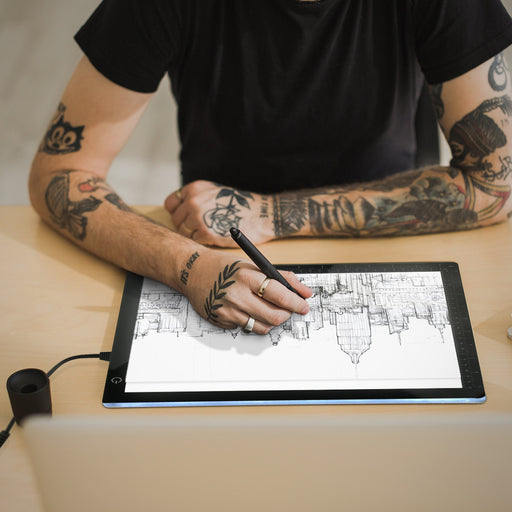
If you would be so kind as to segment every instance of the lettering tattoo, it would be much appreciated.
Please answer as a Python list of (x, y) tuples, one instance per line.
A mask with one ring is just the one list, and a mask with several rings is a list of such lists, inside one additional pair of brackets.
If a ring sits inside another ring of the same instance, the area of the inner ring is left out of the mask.
[(508, 80), (508, 67), (503, 53), (499, 53), (494, 59), (492, 63), (488, 72), (488, 79), (489, 83), (493, 90), (498, 91), (502, 91), (506, 89)]
[(194, 263), (199, 257), (200, 256), (198, 252), (194, 252), (190, 257), (187, 262), (185, 268), (181, 269), (180, 279), (184, 285), (187, 285), (188, 280), (189, 276), (189, 272), (191, 269)]
[(260, 212), (260, 218), (268, 218), (269, 216), (269, 204), (268, 197), (266, 196), (262, 196), (262, 200)]
[(58, 107), (57, 112), (48, 129), (39, 148), (39, 151), (53, 155), (65, 154), (81, 150), (81, 142), (84, 138), (82, 134), (85, 126), (73, 126), (68, 122), (64, 120), (64, 113), (66, 109), (65, 105), (60, 103)]
[[(232, 188), (221, 188), (216, 197), (216, 207), (207, 211), (203, 216), (203, 220), (208, 228), (212, 229), (215, 233), (221, 236), (226, 237), (230, 236), (229, 228), (233, 227), (238, 228), (241, 218), (238, 214), (242, 210), (239, 208), (251, 208), (249, 201), (254, 199), (251, 193), (243, 191), (239, 191)], [(224, 204), (224, 199), (228, 199), (227, 204)]]
[(235, 282), (232, 278), (239, 269), (240, 261), (235, 261), (233, 264), (225, 266), (223, 270), (219, 273), (218, 278), (210, 290), (209, 294), (204, 303), (204, 309), (208, 321), (215, 323), (218, 321), (218, 316), (216, 312), (219, 308), (223, 307), (222, 299), (226, 294), (225, 290)]
[(73, 237), (79, 240), (83, 240), (86, 236), (86, 231), (88, 219), (84, 214), (96, 210), (102, 202), (93, 196), (77, 201), (72, 201), (69, 196), (70, 188), (70, 180), (69, 176), (72, 171), (66, 171), (54, 177), (50, 182), (45, 193), (45, 201), (52, 221), (60, 228), (69, 231)]

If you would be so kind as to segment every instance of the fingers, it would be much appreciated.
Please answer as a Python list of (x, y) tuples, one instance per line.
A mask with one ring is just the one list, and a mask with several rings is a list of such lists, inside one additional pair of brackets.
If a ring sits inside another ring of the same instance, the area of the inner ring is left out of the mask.
[(172, 193), (166, 198), (164, 202), (164, 206), (172, 215), (178, 207), (184, 200), (184, 195), (183, 188), (180, 188)]
[[(254, 292), (259, 298), (271, 303), (276, 306), (283, 308), (293, 313), (304, 314), (309, 313), (309, 305), (305, 300), (289, 290), (283, 285), (274, 279), (270, 279), (265, 277), (259, 286)], [(301, 282), (292, 272), (281, 272), (290, 285), (294, 288), (304, 297), (310, 297), (312, 294), (312, 290)]]
[(244, 332), (262, 335), (268, 334), (268, 333), (274, 326), (254, 317), (243, 311), (234, 309), (230, 313), (227, 308), (224, 313), (229, 316), (229, 320), (221, 318), (221, 315), (216, 319), (215, 324), (225, 329), (233, 330), (241, 327)]
[[(231, 321), (248, 331), (260, 334), (267, 334), (272, 328), (282, 324), (290, 318), (293, 313), (304, 315), (309, 312), (309, 305), (305, 300), (289, 290), (280, 283), (263, 275), (260, 271), (252, 268), (241, 268), (237, 280), (244, 287), (234, 288), (223, 298), (223, 306), (216, 311), (219, 316), (219, 324)], [(311, 295), (311, 290), (303, 284), (305, 295)], [(300, 281), (295, 277), (294, 284), (299, 285)], [(254, 323), (249, 320), (254, 318)], [(288, 278), (293, 275), (289, 273)]]
[(288, 271), (279, 271), (288, 282), (302, 297), (307, 298), (311, 297), (313, 293), (313, 290), (299, 280), (296, 275), (292, 272)]
[(168, 196), (164, 202), (164, 206), (169, 212), (171, 214), (173, 223), (176, 231), (184, 237), (194, 239), (194, 236), (199, 227), (190, 222), (190, 218), (187, 224), (187, 209), (184, 205), (185, 198), (187, 197), (187, 189), (183, 187), (175, 191)]

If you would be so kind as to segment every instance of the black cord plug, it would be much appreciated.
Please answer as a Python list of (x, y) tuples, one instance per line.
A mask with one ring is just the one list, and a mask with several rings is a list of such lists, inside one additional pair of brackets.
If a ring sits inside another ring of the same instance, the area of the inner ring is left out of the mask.
[[(83, 354), (71, 356), (62, 360), (58, 363), (51, 369), (47, 373), (48, 378), (59, 368), (64, 364), (70, 361), (78, 359), (95, 358), (105, 361), (109, 361), (110, 359), (111, 352), (101, 352), (98, 354)], [(15, 423), (15, 418), (13, 417), (6, 428), (0, 432), (0, 449), (10, 435), (10, 432)]]

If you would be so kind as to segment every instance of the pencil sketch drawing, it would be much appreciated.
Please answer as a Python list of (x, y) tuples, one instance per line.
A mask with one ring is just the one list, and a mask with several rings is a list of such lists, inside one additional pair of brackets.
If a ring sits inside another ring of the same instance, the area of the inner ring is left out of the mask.
[[(284, 336), (292, 338), (298, 342), (309, 340), (311, 333), (335, 325), (336, 341), (341, 351), (349, 357), (353, 365), (358, 365), (363, 354), (372, 348), (372, 332), (381, 326), (385, 326), (390, 334), (395, 336), (398, 344), (402, 344), (402, 333), (411, 329), (412, 319), (423, 321), (436, 330), (438, 343), (444, 343), (445, 329), (450, 325), (441, 274), (437, 272), (382, 272), (370, 273), (298, 274), (299, 278), (315, 292), (309, 300), (310, 312), (304, 316), (295, 314), (286, 322), (270, 331), (269, 335), (272, 344), (276, 349)], [(160, 283), (145, 279), (142, 291), (134, 336), (134, 340), (141, 341), (150, 333), (174, 333), (178, 339), (185, 332), (188, 337), (199, 338), (222, 334), (231, 336), (238, 341), (247, 336), (256, 336), (244, 332), (240, 329), (229, 331), (214, 326), (198, 315), (184, 296)], [(425, 338), (424, 343), (432, 343), (431, 338)], [(417, 341), (422, 342), (422, 335), (418, 333)]]

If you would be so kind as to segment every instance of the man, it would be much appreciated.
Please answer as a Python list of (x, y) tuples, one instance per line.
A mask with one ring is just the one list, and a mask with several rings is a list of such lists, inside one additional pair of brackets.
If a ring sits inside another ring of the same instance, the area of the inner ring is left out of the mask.
[[(512, 22), (499, 1), (430, 1), (262, 0), (245, 2), (213, 0), (105, 0), (75, 37), (86, 55), (77, 66), (33, 163), (29, 187), (33, 206), (50, 225), (84, 248), (127, 269), (157, 279), (184, 293), (201, 316), (222, 327), (245, 326), (262, 335), (294, 313), (307, 313), (307, 303), (272, 280), (262, 296), (257, 294), (265, 278), (253, 265), (204, 246), (232, 246), (228, 227), (242, 228), (256, 244), (286, 236), (362, 236), (405, 235), (475, 228), (506, 220), (512, 210), (512, 84), (502, 52), (512, 41)], [(109, 167), (134, 128), (162, 78), (167, 72), (177, 102), (184, 187), (170, 194), (165, 202), (178, 235), (130, 210), (105, 181)], [(424, 78), (428, 81), (440, 124), (454, 154), (450, 166), (414, 169), (414, 113)], [(290, 274), (285, 275), (305, 299), (312, 292)]]

